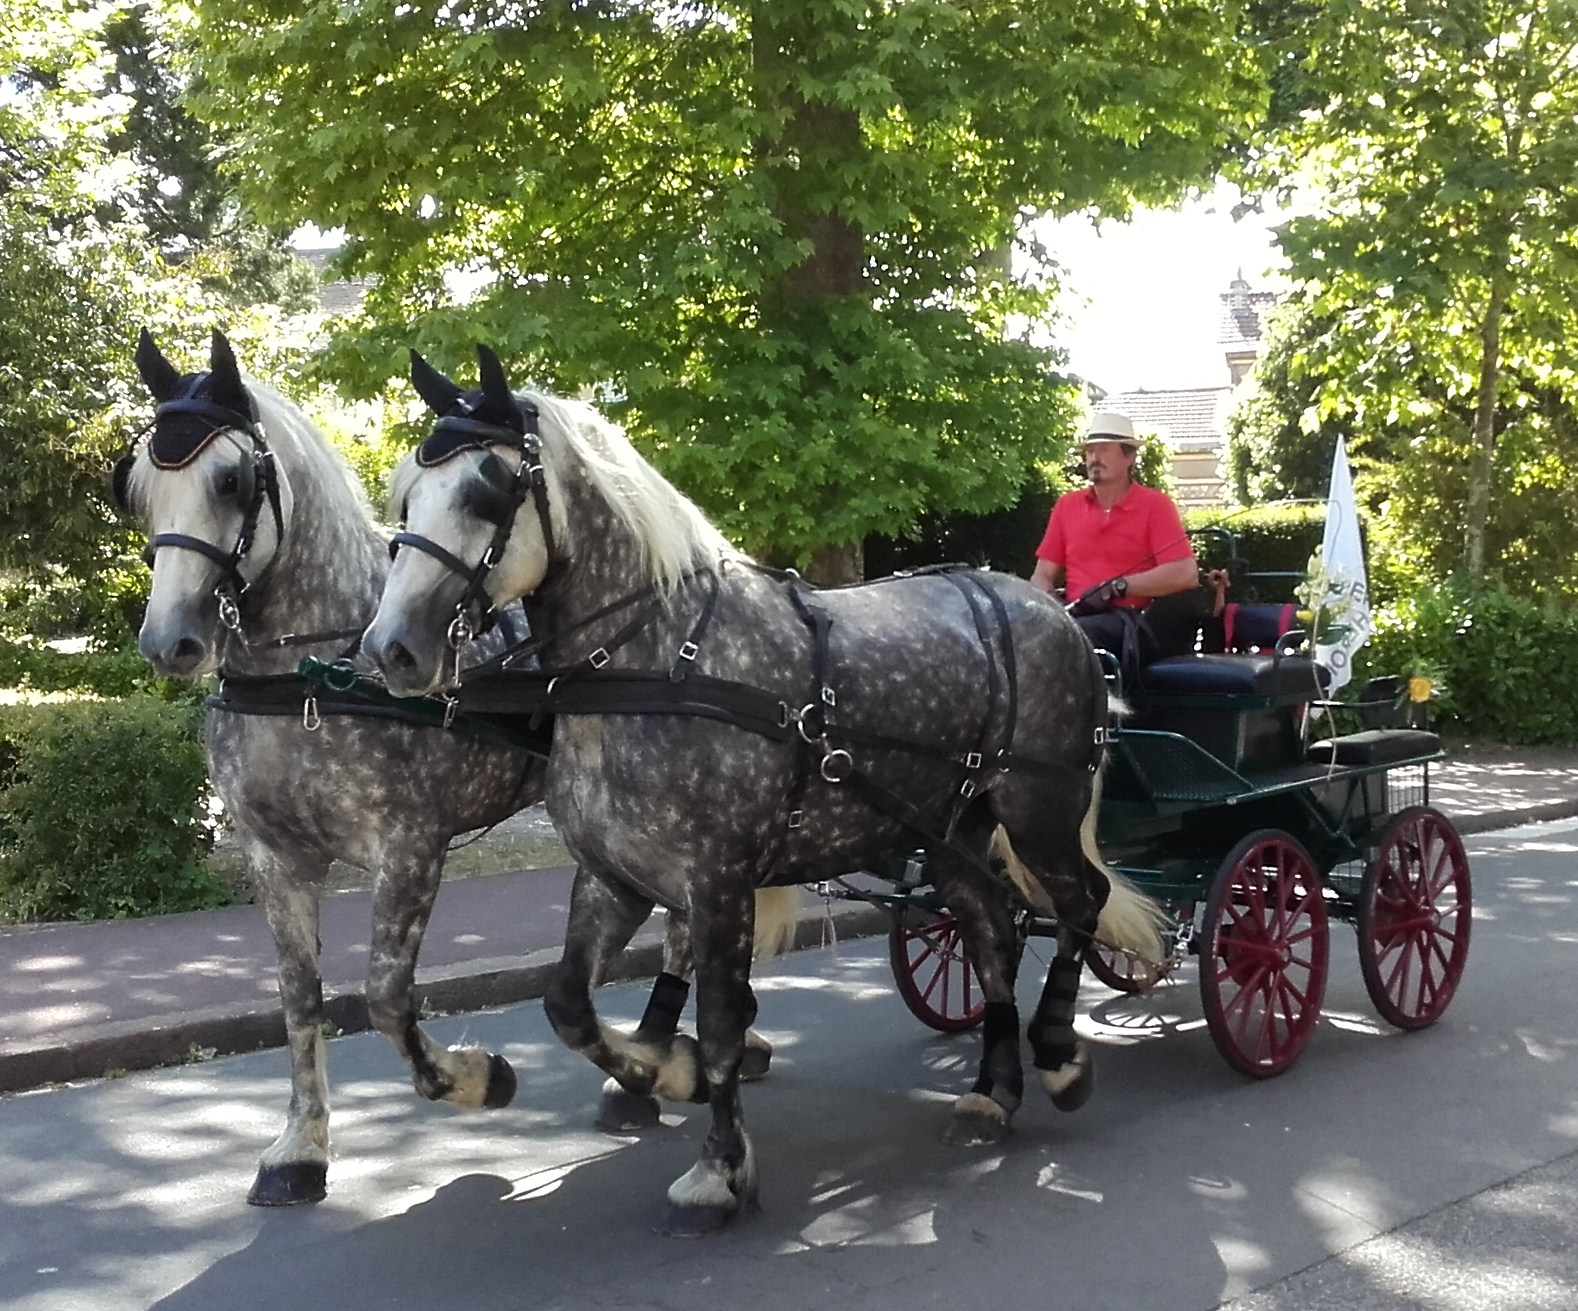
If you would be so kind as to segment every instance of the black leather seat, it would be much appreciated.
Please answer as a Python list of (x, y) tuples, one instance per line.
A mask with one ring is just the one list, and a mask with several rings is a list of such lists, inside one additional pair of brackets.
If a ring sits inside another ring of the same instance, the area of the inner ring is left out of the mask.
[(1302, 655), (1217, 653), (1176, 656), (1153, 663), (1140, 671), (1139, 686), (1146, 693), (1162, 696), (1261, 696), (1279, 699), (1290, 697), (1317, 698), (1330, 686), (1330, 670)]

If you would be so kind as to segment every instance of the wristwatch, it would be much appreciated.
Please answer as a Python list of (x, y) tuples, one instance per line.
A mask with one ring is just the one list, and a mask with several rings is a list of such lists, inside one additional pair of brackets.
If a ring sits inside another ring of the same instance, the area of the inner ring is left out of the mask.
[(1113, 580), (1110, 585), (1112, 595), (1116, 598), (1121, 599), (1126, 597), (1130, 583), (1126, 577), (1120, 576)]

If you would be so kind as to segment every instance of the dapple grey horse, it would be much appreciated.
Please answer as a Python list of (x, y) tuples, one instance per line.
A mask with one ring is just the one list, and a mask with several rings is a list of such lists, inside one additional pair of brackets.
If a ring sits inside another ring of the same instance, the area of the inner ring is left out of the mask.
[[(154, 424), (115, 471), (116, 499), (149, 523), (153, 583), (139, 646), (160, 674), (189, 678), (221, 673), (205, 726), (209, 766), (275, 938), (291, 1066), (291, 1096), (285, 1129), (263, 1155), (248, 1201), (267, 1206), (317, 1201), (326, 1193), (329, 1108), (318, 934), (320, 892), (331, 861), (340, 859), (373, 875), (372, 935), (366, 998), (370, 1020), (408, 1060), (420, 1095), (464, 1107), (502, 1107), (513, 1094), (516, 1078), (504, 1058), (476, 1047), (438, 1048), (418, 1026), (412, 980), (451, 837), (498, 822), (543, 796), (542, 754), (468, 737), (410, 717), (382, 717), (332, 699), (294, 673), (305, 653), (329, 660), (355, 647), (372, 614), (389, 566), (389, 541), (349, 468), (299, 409), (267, 385), (242, 378), (228, 340), (215, 332), (207, 371), (182, 374), (144, 331), (135, 358), (157, 406)], [(686, 925), (674, 916), (647, 1026), (664, 1039), (678, 1021), (690, 965)], [(615, 1128), (655, 1120), (656, 1107), (610, 1096)], [(760, 1041), (752, 1056), (760, 1073), (769, 1053)]]
[[(1062, 608), (1021, 580), (970, 569), (819, 591), (751, 564), (589, 406), (511, 391), (496, 356), (481, 347), (482, 387), (466, 392), (415, 357), (413, 379), (440, 420), (392, 485), (408, 526), (365, 646), (396, 694), (426, 695), (453, 681), (461, 647), (494, 607), (524, 596), (546, 682), (533, 696), (556, 720), (546, 804), (579, 866), (564, 958), (546, 1000), (559, 1037), (630, 1087), (709, 1103), (712, 1125), (697, 1165), (670, 1187), (665, 1226), (670, 1233), (705, 1233), (754, 1208), (758, 1180), (737, 1090), (745, 1032), (756, 1011), (749, 984), (753, 888), (811, 881), (865, 867), (923, 840), (934, 885), (958, 920), (987, 998), (984, 1051), (974, 1089), (956, 1102), (949, 1138), (961, 1142), (999, 1141), (1021, 1099), (1020, 1028), (1013, 988), (1019, 956), (1014, 897), (985, 859), (993, 840), (1022, 899), (1061, 923), (1058, 954), (1028, 1033), (1042, 1081), (1058, 1106), (1073, 1110), (1091, 1089), (1090, 1054), (1071, 1026), (1082, 949), (1091, 936), (1161, 961), (1156, 908), (1096, 859), (1093, 837), (1096, 784), (1109, 707), (1093, 652)], [(697, 969), (699, 1048), (677, 1042), (660, 1051), (598, 1022), (589, 985), (657, 902), (690, 915)]]

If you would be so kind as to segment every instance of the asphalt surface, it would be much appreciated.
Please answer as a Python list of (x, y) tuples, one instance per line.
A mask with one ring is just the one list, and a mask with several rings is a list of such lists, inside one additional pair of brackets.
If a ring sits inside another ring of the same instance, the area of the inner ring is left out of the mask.
[[(744, 1090), (762, 1175), (762, 1214), (712, 1239), (685, 1243), (652, 1233), (666, 1186), (692, 1164), (707, 1126), (704, 1111), (680, 1106), (643, 1138), (606, 1138), (588, 1130), (600, 1076), (554, 1040), (536, 1004), (430, 1021), (439, 1041), (477, 1040), (507, 1055), (522, 1078), (514, 1104), (497, 1112), (455, 1112), (417, 1100), (390, 1045), (371, 1033), (329, 1043), (335, 1102), (329, 1200), (314, 1207), (268, 1212), (243, 1205), (258, 1154), (279, 1129), (287, 1090), (284, 1053), (259, 1053), (0, 1098), (0, 1303), (9, 1311), (330, 1307), (665, 1311), (748, 1305), (755, 1311), (865, 1311), (1066, 1306), (1115, 1311), (1559, 1311), (1578, 1307), (1578, 1018), (1578, 822), (1568, 820), (1469, 838), (1477, 901), (1473, 944), (1462, 988), (1442, 1021), (1419, 1034), (1391, 1031), (1373, 1015), (1347, 931), (1335, 932), (1324, 1017), (1299, 1065), (1278, 1080), (1246, 1081), (1221, 1061), (1204, 1026), (1192, 968), (1146, 999), (1086, 986), (1079, 1027), (1097, 1044), (1098, 1091), (1078, 1115), (1062, 1116), (1031, 1092), (1002, 1147), (950, 1149), (939, 1141), (950, 1103), (972, 1078), (979, 1036), (942, 1037), (916, 1025), (896, 998), (881, 943), (852, 941), (797, 953), (760, 972), (761, 1030), (777, 1049), (769, 1078)], [(633, 1022), (645, 996), (640, 984), (614, 984), (599, 993), (610, 1019)]]
[[(0, 930), (0, 1093), (282, 1044), (285, 1036), (276, 996), (274, 949), (261, 908), (245, 906), (140, 920)], [(453, 880), (442, 885), (422, 951), (418, 987), (428, 1012), (463, 1012), (538, 997), (563, 939), (571, 871), (556, 867)], [(1578, 751), (1502, 748), (1460, 751), (1433, 770), (1431, 798), (1466, 834), (1578, 814)], [(344, 1032), (368, 1027), (361, 994), (370, 937), (370, 894), (349, 890), (324, 897), (321, 967), (331, 1019)], [(860, 905), (827, 905), (808, 895), (799, 937), (802, 946), (886, 929), (882, 915)], [(660, 958), (656, 923), (641, 934), (613, 977), (651, 976)]]

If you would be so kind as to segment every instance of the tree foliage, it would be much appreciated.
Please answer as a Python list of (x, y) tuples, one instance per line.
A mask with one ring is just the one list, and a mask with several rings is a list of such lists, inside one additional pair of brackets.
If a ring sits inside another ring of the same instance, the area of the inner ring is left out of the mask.
[[(1215, 155), (1258, 106), (1258, 75), (1234, 38), (1235, 9), (1219, 3), (896, 0), (639, 4), (621, 0), (373, 0), (350, 7), (328, 0), (200, 0), (204, 113), (236, 140), (236, 177), (267, 216), (344, 228), (352, 239), (344, 267), (378, 278), (363, 319), (341, 336), (325, 368), (364, 395), (401, 367), (413, 331), (438, 362), (458, 368), (482, 338), (542, 384), (567, 390), (596, 385), (669, 472), (752, 550), (796, 557), (911, 527), (922, 512), (978, 511), (1007, 503), (1071, 425), (1071, 391), (1057, 373), (1057, 352), (1031, 344), (1025, 327), (1049, 315), (1048, 256), (1024, 235), (1030, 216), (1168, 200), (1208, 176)], [(470, 300), (456, 289), (457, 270), (481, 285)]]
[[(1340, 427), (1378, 463), (1370, 497), (1389, 508), (1389, 532), (1439, 575), (1456, 566), (1529, 586), (1550, 564), (1538, 516), (1557, 516), (1570, 542), (1574, 402), (1578, 397), (1578, 320), (1569, 291), (1578, 264), (1578, 7), (1570, 0), (1329, 0), (1306, 16), (1296, 38), (1304, 113), (1293, 118), (1267, 164), (1288, 171), (1295, 157), (1314, 173), (1325, 197), (1320, 213), (1290, 223), (1281, 241), (1303, 290), (1298, 340), (1266, 360), (1259, 414), (1243, 420), (1264, 436), (1281, 427), (1283, 452)], [(1560, 571), (1570, 586), (1578, 580), (1566, 561)]]
[[(128, 570), (138, 536), (117, 522), (105, 493), (107, 470), (145, 418), (146, 396), (135, 383), (129, 352), (138, 326), (147, 323), (168, 339), (196, 342), (219, 312), (234, 336), (256, 338), (272, 320), (249, 309), (259, 288), (274, 285), (222, 252), (221, 214), (240, 211), (201, 160), (209, 138), (170, 109), (172, 53), (147, 5), (86, 7), (66, 0), (13, 0), (0, 15), (0, 251), (0, 437), (8, 456), (0, 467), (0, 569), (9, 571), (5, 600), (11, 614), (28, 609), (27, 599), (71, 581), (111, 597), (137, 589)], [(80, 614), (82, 622), (104, 621), (124, 633), (123, 617)], [(182, 198), (193, 200), (189, 211), (171, 207)]]

